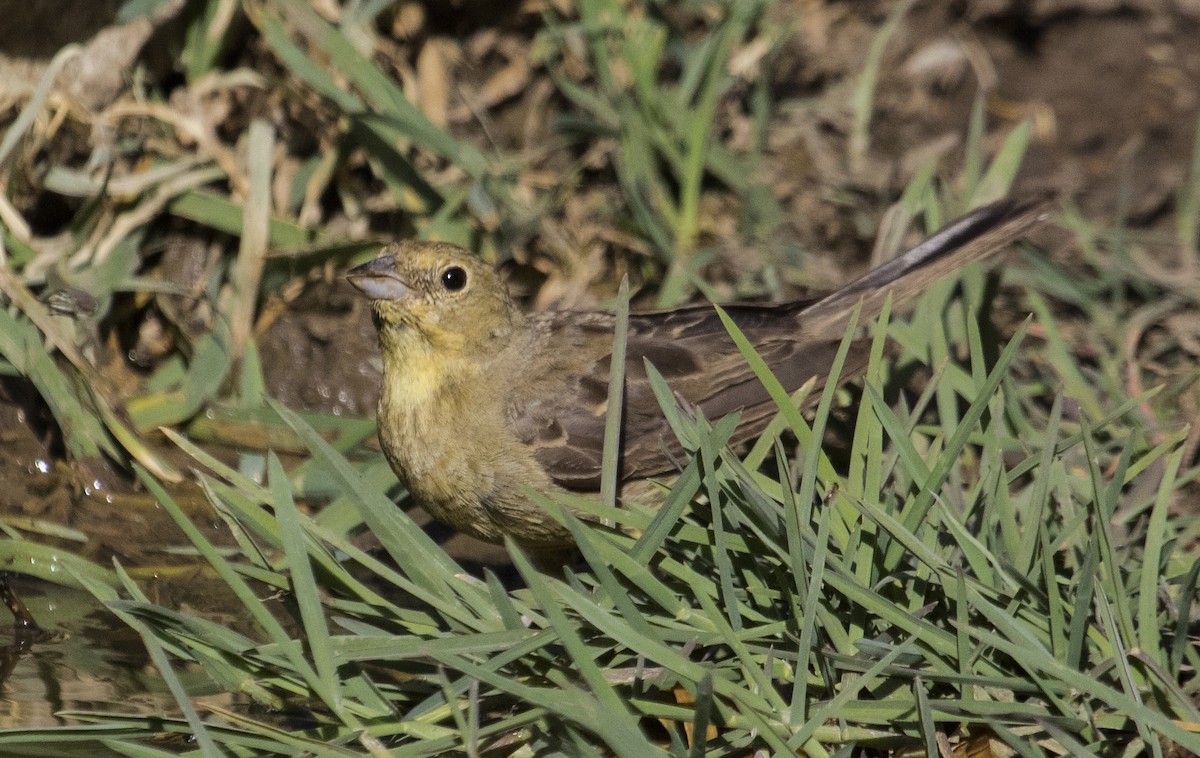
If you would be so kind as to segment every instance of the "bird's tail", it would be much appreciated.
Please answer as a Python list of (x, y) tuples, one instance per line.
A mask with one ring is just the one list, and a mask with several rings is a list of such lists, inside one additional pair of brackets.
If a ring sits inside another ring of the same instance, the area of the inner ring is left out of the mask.
[(844, 334), (849, 316), (860, 300), (863, 304), (861, 319), (873, 318), (880, 312), (889, 292), (895, 305), (900, 305), (918, 294), (932, 283), (972, 261), (982, 259), (1009, 245), (1046, 216), (1048, 203), (1042, 199), (1002, 201), (979, 208), (957, 219), (916, 247), (871, 271), (805, 309), (802, 321), (810, 335), (837, 340)]

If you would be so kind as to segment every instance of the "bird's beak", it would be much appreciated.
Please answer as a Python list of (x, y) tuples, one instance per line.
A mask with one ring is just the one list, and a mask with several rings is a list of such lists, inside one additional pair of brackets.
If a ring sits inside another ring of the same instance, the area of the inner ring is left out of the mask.
[(401, 300), (408, 296), (411, 289), (400, 277), (395, 268), (393, 256), (383, 256), (361, 265), (346, 273), (348, 281), (371, 300)]

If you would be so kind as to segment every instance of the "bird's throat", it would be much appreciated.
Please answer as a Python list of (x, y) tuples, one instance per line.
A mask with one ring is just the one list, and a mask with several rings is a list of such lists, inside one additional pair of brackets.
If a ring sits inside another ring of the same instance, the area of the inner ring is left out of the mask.
[(471, 366), (464, 358), (460, 349), (445, 344), (444, 338), (431, 342), (427, 335), (408, 329), (390, 329), (380, 332), (384, 372), (383, 399), (393, 410), (407, 415), (424, 411), (434, 412), (448, 401), (452, 401), (455, 389), (463, 386), (463, 374), (471, 372)]

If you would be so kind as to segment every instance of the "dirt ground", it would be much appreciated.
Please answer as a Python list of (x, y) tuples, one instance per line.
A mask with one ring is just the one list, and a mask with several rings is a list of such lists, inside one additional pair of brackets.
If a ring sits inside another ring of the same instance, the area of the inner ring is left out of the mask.
[[(805, 256), (806, 284), (834, 284), (864, 266), (879, 217), (922, 163), (935, 156), (948, 175), (961, 163), (971, 106), (980, 90), (986, 92), (988, 150), (1023, 119), (1032, 119), (1033, 139), (1016, 191), (1048, 191), (1105, 225), (1124, 218), (1145, 243), (1170, 256), (1175, 195), (1188, 172), (1200, 114), (1200, 4), (1192, 0), (998, 0), (915, 3), (886, 49), (874, 109), (868, 165), (852, 170), (846, 163), (850, 96), (872, 44), (895, 2), (793, 0), (773, 6), (774, 22), (794, 24), (769, 73), (775, 107), (767, 134), (767, 157), (755, 178), (771, 190), (783, 216), (769, 249), (751, 249), (737, 241), (737, 209), (718, 204), (706, 209), (706, 239), (723, 247), (723, 266), (750, 271), (770, 257)], [(390, 19), (399, 69), (412, 69), (430, 45), (444, 46), (443, 69), (457, 84), (443, 106), (448, 125), (460, 138), (529, 154), (532, 171), (555, 171), (563, 158), (531, 147), (552, 139), (553, 114), (561, 109), (543, 70), (522, 57), (539, 26), (541, 2), (511, 3), (503, 13), (490, 4), (467, 0), (447, 3), (401, 3)], [(126, 479), (110, 471), (65, 467), (47, 414), (23, 380), (6, 377), (0, 384), (0, 513), (66, 523), (94, 535), (93, 554), (144, 560), (143, 548), (160, 542), (162, 525), (144, 509), (125, 509), (115, 521), (105, 492), (130, 493)], [(378, 357), (366, 307), (334, 270), (311, 276), (258, 337), (270, 393), (290, 406), (353, 415), (371, 414), (377, 397)], [(525, 289), (534, 307), (595, 303), (614, 288), (603, 250), (606, 205), (616, 197), (611, 182), (603, 181), (538, 225), (517, 261), (542, 275)], [(37, 66), (54, 52), (12, 42), (0, 40), (7, 65)], [(113, 21), (98, 9), (92, 28), (54, 37), (53, 44), (91, 39)], [(746, 139), (744, 117), (723, 113), (721, 138), (733, 144)], [(568, 270), (555, 250), (564, 244), (600, 250)]]

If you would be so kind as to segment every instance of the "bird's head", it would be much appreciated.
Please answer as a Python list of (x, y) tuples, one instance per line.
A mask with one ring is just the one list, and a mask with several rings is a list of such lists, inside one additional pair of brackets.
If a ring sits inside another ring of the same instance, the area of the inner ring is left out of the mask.
[(347, 279), (371, 300), (374, 319), (383, 345), (412, 346), (414, 339), (426, 343), (427, 347), (442, 353), (486, 350), (509, 335), (521, 322), (522, 314), (513, 302), (498, 274), (491, 266), (462, 248), (449, 243), (406, 241), (386, 246), (379, 257), (348, 272)]

